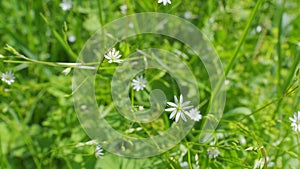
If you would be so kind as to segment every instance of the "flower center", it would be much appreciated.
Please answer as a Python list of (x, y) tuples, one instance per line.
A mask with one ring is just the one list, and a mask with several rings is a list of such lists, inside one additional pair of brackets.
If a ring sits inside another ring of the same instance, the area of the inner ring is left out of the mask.
[(177, 110), (179, 111), (183, 109), (182, 108), (179, 104), (179, 106), (177, 106)]

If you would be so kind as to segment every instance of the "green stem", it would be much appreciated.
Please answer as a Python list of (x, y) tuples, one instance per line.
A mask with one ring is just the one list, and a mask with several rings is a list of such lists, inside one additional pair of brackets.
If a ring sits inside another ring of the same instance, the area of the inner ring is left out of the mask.
[[(297, 67), (300, 61), (300, 54), (299, 50), (297, 50), (295, 55), (295, 59), (293, 63), (287, 78), (284, 83), (282, 89), (281, 87), (281, 91), (285, 92), (282, 95), (280, 92), (281, 95), (286, 96), (287, 91), (292, 81), (294, 76), (297, 69)], [(281, 97), (276, 106), (275, 112), (279, 112), (279, 110), (281, 106), (282, 101), (284, 97)], [(273, 116), (274, 119), (276, 114), (276, 113), (274, 113)]]
[(98, 1), (98, 12), (100, 13), (98, 13), (101, 26), (102, 28), (104, 24), (103, 11), (103, 9), (102, 0), (98, 0), (97, 3)]
[(49, 23), (48, 19), (41, 13), (40, 14), (40, 15), (47, 25), (51, 27), (50, 28), (54, 36), (62, 46), (68, 54), (68, 55), (72, 57), (72, 59), (78, 60), (77, 59), (77, 54), (75, 54), (68, 44), (63, 38)]
[(277, 42), (278, 40), (277, 45), (277, 71), (276, 75), (277, 79), (277, 93), (279, 96), (282, 91), (280, 86), (281, 82), (281, 64), (282, 60), (281, 57), (282, 59), (281, 53), (282, 55), (281, 48), (281, 42), (282, 26), (282, 16), (283, 16), (285, 0), (283, 0), (282, 3), (281, 5), (280, 3), (279, 12), (278, 27)]
[(190, 152), (191, 154), (190, 149), (188, 142), (187, 145), (186, 145), (188, 149), (188, 160), (189, 168), (192, 169), (193, 169), (191, 160), (191, 156)]
[(253, 21), (256, 14), (263, 1), (264, 0), (258, 0), (258, 1), (255, 6), (251, 14), (246, 26), (244, 30), (241, 38), (238, 43), (237, 47), (235, 49), (234, 53), (229, 62), (225, 70), (225, 75), (227, 76), (229, 72), (232, 68), (236, 60), (237, 60), (238, 54), (244, 42), (251, 25), (252, 21)]

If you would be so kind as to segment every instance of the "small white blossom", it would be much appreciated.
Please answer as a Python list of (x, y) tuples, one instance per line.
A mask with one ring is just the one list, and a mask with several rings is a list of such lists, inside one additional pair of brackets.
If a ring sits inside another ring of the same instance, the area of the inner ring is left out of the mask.
[(199, 121), (202, 117), (203, 116), (199, 113), (201, 112), (194, 108), (190, 110), (188, 114), (188, 115), (191, 119), (195, 121)]
[(131, 29), (134, 28), (134, 25), (131, 21), (128, 25), (130, 29), (131, 27)]
[(68, 75), (70, 73), (71, 69), (70, 67), (67, 68), (62, 71), (62, 72), (64, 75)]
[(256, 31), (259, 33), (262, 31), (262, 27), (259, 25), (256, 27)]
[(158, 0), (158, 3), (163, 3), (164, 7), (165, 6), (167, 5), (168, 4), (166, 3), (171, 4), (171, 0)]
[(294, 131), (299, 132), (300, 132), (300, 111), (296, 112), (295, 112), (293, 117), (291, 117), (289, 118), (291, 122), (291, 126), (293, 127)]
[(70, 35), (68, 38), (68, 41), (72, 43), (76, 41), (76, 37), (74, 35)]
[(138, 110), (142, 111), (143, 109), (144, 111), (144, 107), (142, 106), (138, 106)]
[(125, 15), (127, 12), (128, 6), (127, 5), (123, 5), (121, 6), (120, 7), (121, 13)]
[(180, 162), (180, 166), (183, 168), (185, 168), (189, 166), (188, 162), (186, 161), (182, 162)]
[(138, 76), (137, 78), (132, 80), (132, 83), (133, 89), (137, 91), (144, 90), (144, 89), (146, 86), (147, 80), (142, 76)]
[(120, 52), (115, 50), (117, 49), (113, 48), (105, 55), (104, 56), (107, 60), (108, 58), (108, 62), (111, 63), (113, 62), (117, 63), (121, 63), (123, 61), (119, 59), (121, 56), (119, 53)]
[(259, 159), (257, 159), (255, 160), (253, 169), (263, 169), (265, 165), (265, 159), (267, 162), (267, 166), (269, 167), (273, 167), (275, 165), (274, 162), (270, 161), (270, 159), (267, 155), (266, 160), (264, 157)]
[(67, 11), (65, 10), (70, 10), (72, 7), (72, 1), (70, 0), (63, 0), (60, 4), (60, 8), (61, 6), (62, 10)]
[(101, 145), (98, 144), (95, 149), (95, 155), (97, 158), (101, 158), (104, 154), (103, 150)]
[(184, 14), (184, 18), (187, 19), (193, 19), (197, 18), (196, 14), (195, 16), (191, 11), (186, 11)]
[(172, 107), (173, 108), (169, 108), (165, 109), (165, 111), (172, 112), (170, 116), (169, 117), (171, 120), (176, 114), (175, 121), (178, 122), (180, 117), (185, 121), (187, 121), (186, 116), (185, 118), (185, 114), (188, 115), (189, 115), (189, 113), (188, 111), (192, 108), (194, 107), (192, 106), (188, 106), (190, 103), (190, 101), (183, 102), (183, 97), (184, 96), (180, 95), (179, 102), (176, 96), (174, 96), (174, 99), (175, 103), (171, 102), (167, 102), (168, 105)]
[(220, 153), (217, 147), (211, 147), (207, 150), (208, 152), (209, 158), (216, 158)]
[(255, 160), (253, 169), (263, 169), (265, 161), (264, 158), (259, 158), (261, 159), (257, 159)]
[(14, 81), (15, 78), (12, 72), (11, 71), (9, 72), (2, 73), (1, 78), (1, 80), (9, 85), (10, 85), (15, 82)]

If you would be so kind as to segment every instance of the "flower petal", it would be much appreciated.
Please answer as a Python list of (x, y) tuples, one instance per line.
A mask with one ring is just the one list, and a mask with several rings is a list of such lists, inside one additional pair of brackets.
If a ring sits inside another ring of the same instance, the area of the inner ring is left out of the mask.
[(182, 105), (183, 101), (183, 97), (181, 93), (180, 96), (180, 103), (179, 101), (180, 105)]
[(181, 104), (182, 107), (187, 105), (191, 103), (191, 101), (187, 101)]
[(174, 96), (174, 100), (177, 105), (178, 105), (178, 100), (176, 96)]
[(180, 117), (180, 114), (182, 113), (178, 112), (176, 116), (175, 121), (178, 122)]
[(173, 111), (169, 117), (169, 119), (171, 119), (176, 115), (176, 111)]
[(168, 108), (164, 110), (167, 111), (171, 111), (169, 112), (176, 110), (176, 108)]
[(177, 105), (175, 103), (171, 102), (167, 102), (168, 105), (175, 107), (177, 107)]

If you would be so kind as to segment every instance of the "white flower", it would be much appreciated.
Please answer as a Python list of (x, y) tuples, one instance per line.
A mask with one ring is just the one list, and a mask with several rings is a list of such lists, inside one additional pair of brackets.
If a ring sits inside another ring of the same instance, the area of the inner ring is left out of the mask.
[(220, 153), (217, 147), (211, 147), (206, 151), (208, 151), (209, 157), (210, 158), (216, 158)]
[(121, 13), (125, 15), (127, 12), (128, 6), (127, 5), (123, 5), (121, 6), (120, 7)]
[(165, 5), (166, 7), (167, 3), (171, 4), (171, 0), (158, 0), (158, 3), (163, 3), (164, 7)]
[(259, 24), (256, 28), (256, 30), (258, 33), (262, 31), (262, 28)]
[(140, 90), (144, 90), (144, 89), (146, 86), (147, 80), (142, 76), (138, 76), (137, 78), (132, 80), (132, 85), (134, 90), (138, 91)]
[(68, 75), (72, 69), (69, 67), (65, 69), (62, 71), (63, 74)]
[(144, 107), (142, 106), (138, 106), (138, 110), (142, 111), (143, 109), (144, 111)]
[(192, 14), (190, 11), (186, 11), (184, 14), (184, 18), (187, 19), (191, 19), (192, 15)]
[(64, 0), (60, 3), (60, 7), (65, 11), (68, 10), (72, 8), (72, 1), (70, 0)]
[(186, 11), (184, 14), (184, 18), (187, 19), (193, 19), (197, 18), (196, 14), (195, 16), (191, 11)]
[(2, 73), (1, 80), (9, 85), (10, 85), (15, 82), (14, 81), (15, 78), (12, 72), (11, 71), (9, 72)]
[(189, 165), (187, 161), (183, 161), (185, 162), (180, 162), (180, 166), (183, 168), (190, 166)]
[(68, 41), (72, 43), (76, 41), (76, 37), (74, 35), (70, 35), (68, 38)]
[(98, 144), (95, 149), (95, 155), (97, 158), (101, 158), (104, 154), (103, 151), (102, 146)]
[(269, 155), (268, 157), (267, 155), (266, 159), (264, 157), (259, 159), (257, 159), (255, 160), (253, 169), (263, 169), (265, 165), (265, 159), (267, 163), (268, 168), (269, 167), (273, 167), (275, 165), (274, 162), (270, 161)]
[(202, 115), (200, 113), (197, 109), (194, 108), (190, 110), (188, 114), (191, 119), (195, 121), (199, 121), (202, 117)]
[(164, 111), (172, 112), (170, 116), (169, 117), (171, 120), (176, 114), (175, 121), (178, 122), (180, 117), (185, 121), (186, 121), (185, 113), (187, 116), (189, 112), (187, 111), (192, 108), (194, 107), (192, 106), (188, 106), (190, 103), (190, 101), (183, 102), (183, 97), (181, 94), (180, 97), (179, 102), (176, 96), (174, 96), (174, 99), (175, 103), (171, 102), (167, 102), (168, 105), (173, 107), (171, 108), (164, 109), (166, 110)]
[(259, 158), (261, 159), (257, 159), (255, 160), (253, 169), (262, 169), (264, 166), (265, 162), (264, 158)]
[(119, 53), (119, 51), (116, 51), (115, 48), (113, 48), (105, 55), (104, 56), (107, 60), (108, 58), (108, 62), (110, 63), (114, 62), (116, 63), (120, 63), (123, 61), (119, 59), (121, 56)]
[(294, 129), (294, 131), (299, 132), (300, 132), (300, 111), (296, 112), (298, 113), (295, 112), (293, 118), (291, 117), (289, 118), (291, 122), (291, 125)]
[(130, 29), (131, 27), (131, 29), (134, 28), (134, 25), (131, 21), (128, 25)]

